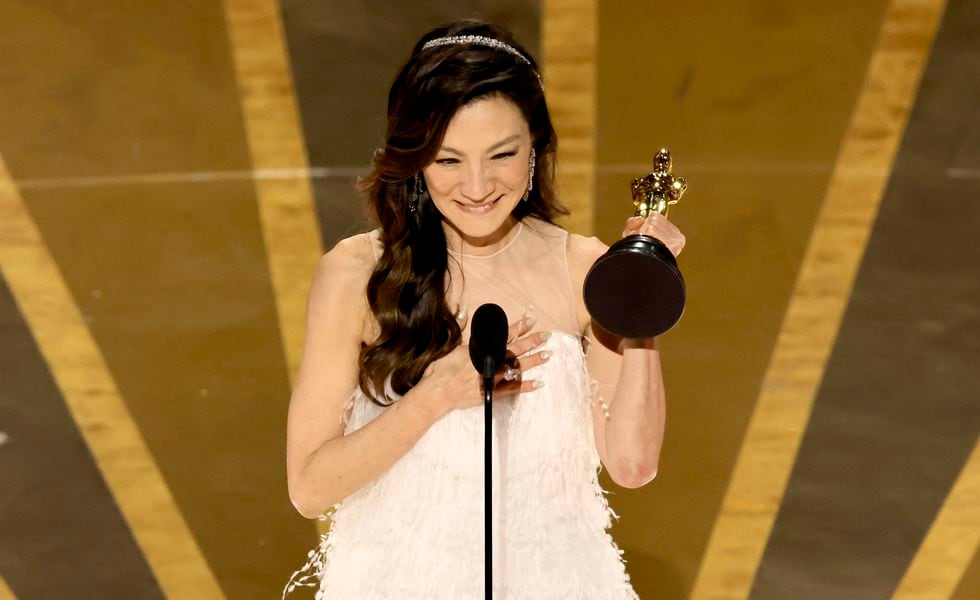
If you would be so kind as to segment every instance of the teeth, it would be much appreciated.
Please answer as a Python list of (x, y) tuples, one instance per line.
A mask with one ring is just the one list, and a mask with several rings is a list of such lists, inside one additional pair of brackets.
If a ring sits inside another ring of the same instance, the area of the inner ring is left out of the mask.
[(462, 210), (469, 213), (476, 214), (482, 214), (487, 212), (493, 208), (497, 201), (495, 200), (488, 203), (475, 207), (468, 206), (460, 204)]

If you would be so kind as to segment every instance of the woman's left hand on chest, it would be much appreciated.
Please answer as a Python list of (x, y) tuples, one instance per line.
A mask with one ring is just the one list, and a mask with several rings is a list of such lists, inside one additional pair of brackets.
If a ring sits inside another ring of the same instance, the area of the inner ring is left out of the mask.
[(653, 213), (645, 219), (641, 217), (631, 217), (627, 220), (623, 233), (623, 237), (636, 234), (648, 235), (657, 239), (665, 244), (675, 257), (679, 255), (685, 245), (685, 237), (676, 226), (660, 213)]

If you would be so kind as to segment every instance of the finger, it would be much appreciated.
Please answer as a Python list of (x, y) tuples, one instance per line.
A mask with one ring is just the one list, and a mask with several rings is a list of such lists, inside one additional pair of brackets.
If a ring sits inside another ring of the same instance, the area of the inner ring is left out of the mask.
[(660, 213), (653, 213), (646, 218), (641, 225), (641, 229), (645, 231), (648, 230), (653, 230), (658, 231), (662, 230), (662, 224), (665, 219)]
[(516, 368), (523, 372), (538, 366), (548, 361), (553, 354), (551, 350), (544, 350), (539, 352), (533, 353), (518, 359)]
[(514, 362), (503, 364), (494, 375), (494, 383), (496, 387), (498, 384), (516, 381), (519, 382), (521, 377), (521, 371), (518, 364), (515, 360)]
[(682, 250), (686, 244), (686, 238), (682, 234), (678, 234), (669, 246), (670, 249), (675, 256), (679, 255)]
[(657, 212), (656, 214), (652, 215), (644, 222), (643, 229), (643, 233), (661, 240), (676, 257), (679, 254), (685, 245), (685, 237), (675, 225), (670, 222), (667, 218)]
[(522, 381), (503, 382), (494, 388), (494, 398), (498, 398), (535, 391), (543, 387), (544, 382), (540, 380), (528, 380)]
[(520, 357), (536, 347), (546, 342), (551, 336), (551, 332), (540, 332), (517, 339), (508, 346), (508, 351), (512, 353), (515, 357)]
[(523, 373), (548, 361), (554, 352), (548, 350), (535, 353), (519, 358), (512, 358), (504, 363), (495, 374), (495, 384), (502, 382), (520, 381)]
[(672, 241), (681, 236), (680, 231), (671, 223), (666, 218), (659, 214), (655, 214), (645, 221), (641, 229), (641, 233), (654, 237), (664, 242), (669, 246)]
[(656, 227), (662, 232), (680, 235), (680, 231), (675, 224), (674, 224), (665, 216), (659, 213), (654, 213), (645, 221), (645, 225), (647, 224)]
[(625, 227), (623, 231), (623, 237), (637, 233), (644, 223), (644, 219), (642, 217), (634, 216), (627, 219)]
[(529, 316), (525, 316), (525, 317), (510, 325), (508, 331), (508, 344), (531, 330), (536, 321), (535, 317)]

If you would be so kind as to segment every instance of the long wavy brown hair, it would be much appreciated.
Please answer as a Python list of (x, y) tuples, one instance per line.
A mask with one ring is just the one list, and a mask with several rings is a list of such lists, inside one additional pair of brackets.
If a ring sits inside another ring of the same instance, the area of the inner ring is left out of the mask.
[[(513, 101), (528, 122), (536, 158), (534, 184), (527, 200), (518, 203), (512, 214), (518, 219), (531, 215), (552, 223), (557, 215), (569, 214), (554, 195), (554, 162), (557, 140), (537, 74), (537, 62), (504, 28), (475, 21), (463, 21), (436, 28), (422, 37), (395, 79), (388, 96), (387, 125), (383, 148), (375, 152), (372, 171), (358, 185), (380, 230), (383, 250), (366, 287), (367, 299), (381, 331), (372, 343), (362, 343), (359, 358), (359, 387), (378, 405), (387, 406), (393, 402), (384, 383), (390, 374), (390, 390), (401, 396), (419, 381), (427, 365), (451, 352), (461, 341), (461, 330), (445, 298), (448, 255), (441, 214), (424, 190), (419, 196), (415, 213), (408, 209), (415, 193), (415, 176), (435, 159), (449, 122), (460, 108), (478, 99), (498, 95)], [(423, 48), (430, 39), (461, 35), (479, 35), (499, 40), (517, 50), (531, 62), (530, 66), (506, 51), (469, 43)]]

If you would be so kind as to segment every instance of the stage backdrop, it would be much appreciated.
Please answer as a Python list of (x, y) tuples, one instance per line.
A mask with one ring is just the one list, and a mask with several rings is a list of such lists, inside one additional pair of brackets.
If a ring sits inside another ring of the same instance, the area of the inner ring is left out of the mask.
[(649, 171), (655, 150), (668, 145), (691, 189), (670, 215), (689, 239), (681, 258), (690, 300), (681, 324), (661, 339), (668, 398), (667, 436), (658, 478), (640, 490), (623, 490), (602, 476), (619, 519), (612, 529), (641, 598), (980, 598), (980, 395), (980, 210), (980, 41), (980, 6), (965, 0), (772, 1), (714, 2), (447, 0), (412, 2), (257, 0), (74, 3), (2, 1), (0, 8), (0, 598), (272, 598), (326, 526), (302, 519), (288, 501), (284, 469), (285, 413), (303, 339), (305, 300), (315, 263), (337, 240), (370, 227), (353, 186), (381, 140), (387, 87), (418, 36), (430, 26), (467, 16), (506, 24), (538, 55), (560, 140), (559, 192), (573, 213), (564, 226), (613, 243), (629, 213), (628, 181)]

